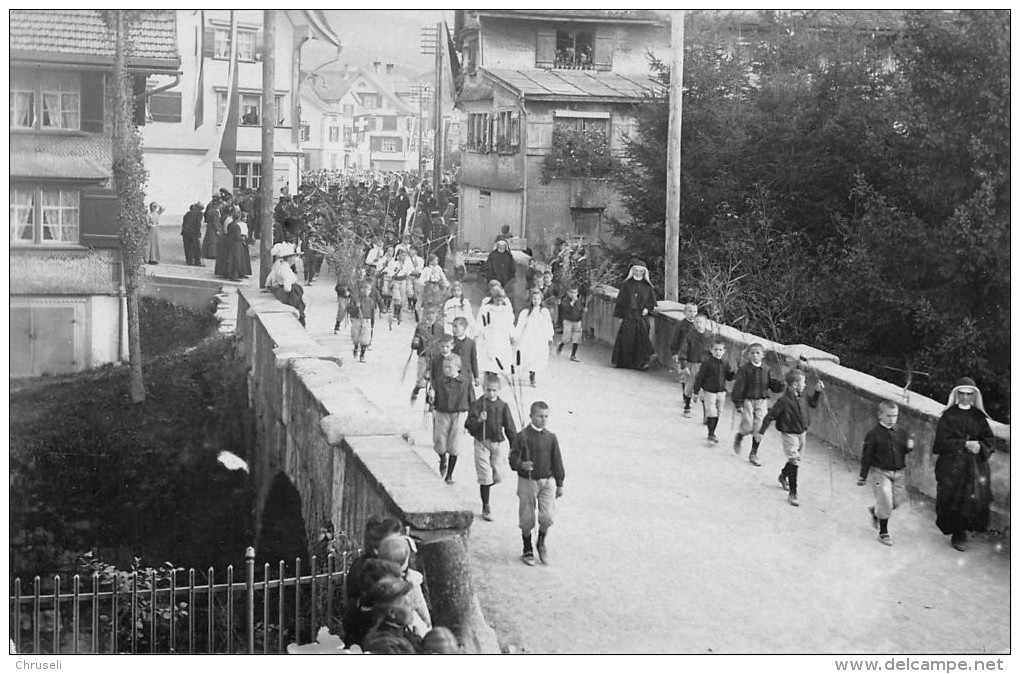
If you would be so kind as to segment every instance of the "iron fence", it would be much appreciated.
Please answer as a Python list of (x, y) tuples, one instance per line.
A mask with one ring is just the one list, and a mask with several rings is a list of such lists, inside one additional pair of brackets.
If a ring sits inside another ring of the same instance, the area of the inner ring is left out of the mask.
[(165, 573), (125, 573), (121, 582), (94, 574), (89, 578), (74, 574), (65, 593), (60, 575), (53, 576), (52, 587), (44, 591), (38, 575), (27, 589), (16, 577), (11, 598), (10, 640), (18, 653), (51, 654), (108, 653), (283, 653), (288, 643), (312, 643), (320, 627), (325, 626), (337, 635), (347, 594), (346, 575), (355, 553), (346, 550), (339, 554), (330, 553), (323, 564), (317, 556), (312, 556), (307, 574), (303, 576), (302, 559), (296, 558), (289, 576), (284, 560), (279, 562), (274, 576), (270, 563), (263, 564), (261, 578), (257, 575), (253, 548), (247, 548), (244, 579), (235, 582), (233, 565), (226, 568), (225, 582), (217, 583), (214, 568), (208, 567), (206, 578), (196, 583), (196, 569), (188, 569), (186, 582), (179, 578), (184, 569), (170, 569)]

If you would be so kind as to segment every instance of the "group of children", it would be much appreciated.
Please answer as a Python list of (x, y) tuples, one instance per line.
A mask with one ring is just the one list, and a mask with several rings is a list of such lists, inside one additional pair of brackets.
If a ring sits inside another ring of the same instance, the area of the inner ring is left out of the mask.
[[(779, 432), (786, 462), (777, 479), (786, 492), (789, 505), (799, 506), (799, 470), (804, 451), (809, 420), (808, 408), (816, 408), (826, 386), (818, 379), (811, 394), (806, 394), (806, 374), (800, 369), (790, 369), (780, 381), (764, 363), (765, 350), (762, 344), (755, 343), (748, 346), (748, 361), (734, 370), (726, 359), (726, 343), (708, 331), (709, 319), (693, 304), (687, 304), (684, 311), (685, 317), (671, 345), (674, 360), (679, 367), (685, 417), (691, 417), (691, 402), (695, 398), (702, 402), (708, 442), (719, 443), (716, 431), (727, 393), (727, 382), (733, 381), (731, 397), (735, 408), (740, 413), (740, 424), (733, 440), (733, 451), (740, 455), (744, 436), (752, 437), (748, 460), (754, 467), (762, 466), (758, 453), (763, 435), (773, 422)], [(859, 485), (872, 484), (877, 504), (868, 509), (880, 542), (892, 546), (888, 525), (892, 510), (899, 506), (905, 494), (905, 457), (913, 448), (913, 441), (906, 432), (895, 427), (898, 414), (897, 404), (884, 400), (878, 407), (878, 423), (865, 437)], [(769, 393), (782, 393), (769, 408)]]
[[(530, 294), (531, 305), (520, 313), (515, 327), (511, 306), (498, 282), (493, 282), (476, 318), (458, 283), (445, 307), (448, 330), (438, 331), (439, 323), (431, 312), (418, 324), (410, 346), (418, 354), (418, 375), (411, 396), (412, 405), (424, 387), (433, 422), (433, 447), (438, 456), (440, 473), (448, 484), (453, 484), (464, 428), (472, 436), (475, 471), (481, 500), (483, 520), (493, 521), (489, 490), (502, 481), (501, 467), (505, 459), (518, 474), (519, 522), (524, 538), (523, 561), (532, 566), (536, 549), (542, 562), (547, 562), (545, 537), (552, 520), (554, 499), (562, 494), (564, 472), (556, 436), (545, 429), (549, 406), (540, 402), (531, 406), (529, 432), (518, 432), (509, 405), (498, 396), (504, 380), (515, 386), (517, 373), (529, 372), (529, 381), (534, 386), (536, 373), (544, 368), (553, 334), (552, 318), (542, 304), (542, 294), (533, 288)], [(532, 547), (531, 534), (538, 525), (537, 548)], [(481, 346), (467, 332), (473, 325)], [(576, 331), (572, 325), (566, 339), (576, 339)], [(475, 387), (482, 385), (483, 396), (476, 397)], [(580, 313), (570, 315), (579, 325)], [(510, 356), (516, 346), (517, 355)]]
[(343, 641), (347, 648), (357, 645), (365, 652), (379, 654), (460, 654), (461, 649), (452, 631), (445, 627), (434, 627), (427, 599), (423, 573), (416, 568), (415, 543), (406, 535), (400, 522), (394, 518), (373, 516), (366, 524), (362, 554), (353, 561), (347, 572), (346, 602), (343, 608)]

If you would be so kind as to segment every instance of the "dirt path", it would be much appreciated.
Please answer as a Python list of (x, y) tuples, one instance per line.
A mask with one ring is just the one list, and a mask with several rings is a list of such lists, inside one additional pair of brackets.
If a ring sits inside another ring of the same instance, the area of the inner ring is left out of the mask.
[[(874, 653), (1001, 652), (1009, 648), (1009, 551), (996, 541), (975, 541), (967, 553), (955, 552), (935, 527), (929, 505), (908, 503), (890, 522), (895, 547), (879, 545), (866, 512), (870, 491), (855, 485), (856, 467), (847, 467), (812, 441), (801, 471), (801, 508), (789, 507), (776, 479), (783, 460), (777, 436), (772, 432), (762, 445), (764, 468), (754, 468), (730, 450), (731, 408), (727, 407), (720, 424), (721, 445), (707, 446), (700, 420), (681, 417), (677, 387), (667, 376), (611, 369), (607, 348), (584, 344), (578, 364), (554, 355), (537, 388), (523, 390), (528, 402), (540, 398), (551, 404), (550, 429), (559, 434), (568, 478), (548, 543), (552, 564), (530, 568), (521, 564), (514, 479), (493, 488), (494, 523), (477, 517), (471, 531), (475, 587), (502, 646), (516, 652), (563, 653)], [(422, 401), (412, 408), (408, 398), (414, 375), (414, 361), (400, 382), (414, 325), (409, 319), (389, 332), (384, 322), (377, 327), (366, 365), (350, 361), (350, 334), (332, 335), (335, 301), (330, 278), (307, 288), (309, 333), (345, 358), (344, 367), (376, 404), (407, 419), (416, 432), (417, 452), (432, 466), (431, 434), (423, 427)], [(477, 514), (480, 504), (469, 452), (464, 455), (453, 487), (436, 480), (436, 489), (451, 489)]]

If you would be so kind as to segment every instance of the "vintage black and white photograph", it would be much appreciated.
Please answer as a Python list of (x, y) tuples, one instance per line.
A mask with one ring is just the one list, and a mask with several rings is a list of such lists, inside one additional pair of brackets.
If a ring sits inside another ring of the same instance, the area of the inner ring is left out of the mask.
[(343, 666), (322, 656), (359, 654), (696, 656), (654, 662), (695, 671), (764, 666), (781, 671), (1004, 671), (1011, 662), (1010, 391), (1010, 9), (242, 9), (9, 9), (9, 642), (16, 669), (125, 669), (138, 662), (115, 655), (315, 655), (318, 666)]

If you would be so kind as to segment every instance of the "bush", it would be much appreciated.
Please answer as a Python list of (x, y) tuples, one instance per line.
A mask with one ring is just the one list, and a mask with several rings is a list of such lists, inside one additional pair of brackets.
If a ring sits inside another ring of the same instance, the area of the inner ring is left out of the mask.
[(158, 298), (142, 297), (139, 308), (140, 336), (143, 355), (147, 358), (162, 356), (177, 350), (193, 346), (216, 332), (219, 320), (210, 312), (199, 311)]

